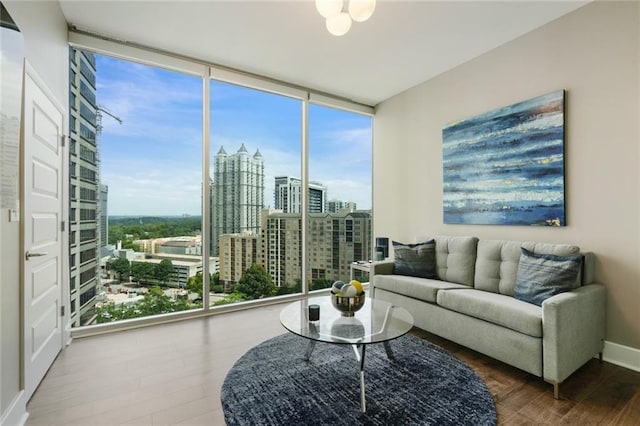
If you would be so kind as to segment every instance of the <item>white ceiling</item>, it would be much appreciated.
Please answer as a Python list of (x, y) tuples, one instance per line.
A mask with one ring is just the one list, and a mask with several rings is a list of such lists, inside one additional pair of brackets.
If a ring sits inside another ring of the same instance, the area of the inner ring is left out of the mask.
[(374, 15), (365, 23), (354, 23), (349, 33), (341, 37), (331, 36), (324, 27), (324, 20), (316, 11), (313, 1), (176, 1), (87, 1), (59, 0), (61, 8), (69, 23), (94, 32), (257, 74), (339, 96), (369, 105), (373, 105), (463, 63), (584, 5), (588, 1), (403, 1), (379, 0)]

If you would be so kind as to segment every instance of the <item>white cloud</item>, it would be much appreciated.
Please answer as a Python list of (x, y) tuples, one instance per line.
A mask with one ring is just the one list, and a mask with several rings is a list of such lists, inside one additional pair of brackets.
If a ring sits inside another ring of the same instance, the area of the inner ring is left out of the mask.
[[(104, 66), (103, 79), (98, 66), (98, 102), (123, 120), (122, 125), (103, 113), (103, 130), (99, 141), (102, 154), (102, 181), (109, 186), (109, 214), (199, 214), (201, 207), (202, 98), (200, 78), (186, 77), (142, 65), (110, 59)], [(297, 119), (272, 109), (262, 112), (261, 108), (267, 104), (251, 105), (251, 92), (231, 88), (224, 85), (216, 85), (212, 91), (212, 109), (210, 163), (222, 144), (228, 154), (234, 154), (243, 142), (251, 156), (259, 149), (265, 159), (265, 206), (273, 206), (274, 177), (282, 175), (301, 177), (301, 151)], [(321, 121), (320, 115), (311, 123), (309, 173), (310, 179), (327, 185), (330, 198), (356, 202), (359, 208), (371, 208), (371, 129), (368, 123), (351, 120), (352, 116), (346, 114), (334, 122)]]
[(194, 168), (185, 163), (178, 160), (164, 160), (155, 158), (139, 159), (122, 158), (105, 165), (102, 170), (101, 182), (109, 186), (108, 210), (110, 215), (178, 215), (184, 213), (199, 215), (201, 210), (201, 177), (200, 168)]

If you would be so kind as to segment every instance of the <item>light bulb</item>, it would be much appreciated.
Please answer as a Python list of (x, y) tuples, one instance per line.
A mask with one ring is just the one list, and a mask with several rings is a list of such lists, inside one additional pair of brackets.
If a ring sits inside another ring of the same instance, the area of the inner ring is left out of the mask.
[(316, 7), (318, 11), (323, 17), (328, 18), (332, 17), (341, 13), (343, 8), (343, 0), (315, 0)]
[(351, 18), (348, 13), (342, 12), (337, 15), (330, 17), (326, 19), (326, 28), (332, 35), (339, 36), (346, 34), (349, 30), (352, 22)]
[(354, 21), (361, 22), (365, 21), (371, 17), (375, 9), (376, 4), (376, 0), (350, 0), (349, 3), (348, 10), (351, 17)]

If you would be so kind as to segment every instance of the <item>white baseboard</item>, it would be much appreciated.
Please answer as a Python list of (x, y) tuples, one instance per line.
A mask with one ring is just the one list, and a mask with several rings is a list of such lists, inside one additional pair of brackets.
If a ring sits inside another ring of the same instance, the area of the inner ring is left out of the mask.
[(26, 406), (27, 402), (24, 391), (20, 391), (18, 395), (14, 399), (11, 403), (6, 411), (2, 416), (0, 420), (0, 426), (21, 426), (25, 424), (29, 415), (29, 414), (26, 410)]
[(640, 372), (640, 349), (630, 347), (607, 341), (605, 341), (603, 353), (603, 360), (619, 366)]

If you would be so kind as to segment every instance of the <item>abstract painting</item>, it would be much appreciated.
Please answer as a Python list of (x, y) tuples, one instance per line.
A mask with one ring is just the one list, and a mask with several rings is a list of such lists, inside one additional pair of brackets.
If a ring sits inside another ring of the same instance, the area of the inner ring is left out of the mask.
[(564, 165), (564, 91), (560, 90), (548, 94), (488, 112), (462, 121), (451, 123), (443, 128), (443, 202), (444, 224), (475, 224), (565, 226)]

